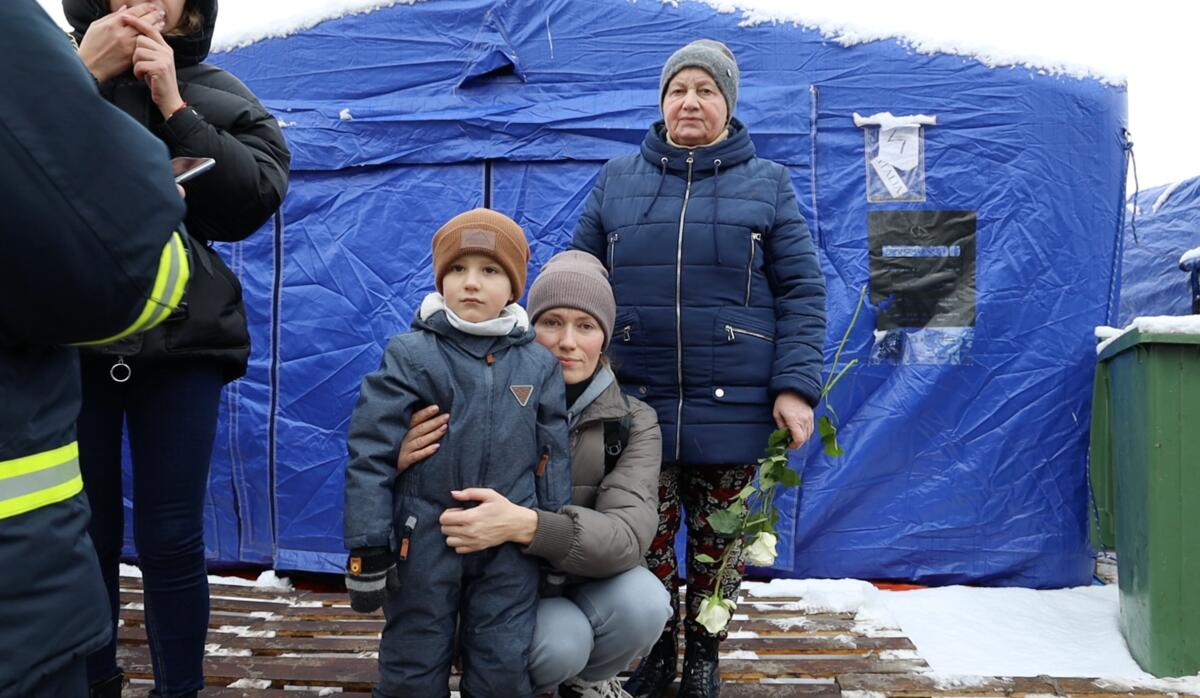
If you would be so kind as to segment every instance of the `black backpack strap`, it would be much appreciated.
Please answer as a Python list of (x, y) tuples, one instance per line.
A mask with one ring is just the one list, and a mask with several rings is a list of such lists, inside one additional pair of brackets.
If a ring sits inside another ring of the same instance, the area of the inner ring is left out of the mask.
[[(620, 420), (607, 420), (603, 421), (605, 458), (604, 472), (606, 477), (614, 469), (619, 458), (628, 442), (631, 426), (631, 416), (627, 411)], [(628, 399), (621, 395), (625, 400), (626, 407), (628, 407)]]

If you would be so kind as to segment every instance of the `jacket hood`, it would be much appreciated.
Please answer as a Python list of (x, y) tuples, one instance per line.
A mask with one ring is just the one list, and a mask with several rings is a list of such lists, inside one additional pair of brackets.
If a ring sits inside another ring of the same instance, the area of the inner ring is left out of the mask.
[(414, 318), (411, 325), (412, 329), (432, 332), (472, 356), (483, 359), (489, 353), (493, 353), (510, 347), (523, 345), (534, 341), (535, 333), (532, 327), (517, 326), (506, 336), (483, 336), (471, 335), (461, 331), (451, 325), (444, 311), (439, 311), (425, 319), (421, 319), (419, 312)]
[[(200, 64), (208, 57), (216, 21), (218, 8), (218, 0), (187, 0), (186, 6), (198, 8), (203, 19), (201, 30), (188, 36), (169, 36), (165, 39), (174, 51), (176, 69)], [(91, 23), (111, 13), (107, 0), (63, 0), (64, 13), (72, 28), (72, 34), (77, 42), (82, 41), (84, 35)]]
[(686, 173), (688, 169), (687, 159), (690, 153), (693, 158), (693, 171), (707, 172), (712, 170), (718, 165), (723, 170), (751, 159), (755, 156), (755, 147), (744, 124), (734, 117), (730, 122), (728, 138), (712, 146), (691, 149), (673, 146), (666, 141), (665, 121), (659, 120), (652, 125), (644, 138), (641, 148), (642, 157), (656, 168), (664, 168), (669, 171)]

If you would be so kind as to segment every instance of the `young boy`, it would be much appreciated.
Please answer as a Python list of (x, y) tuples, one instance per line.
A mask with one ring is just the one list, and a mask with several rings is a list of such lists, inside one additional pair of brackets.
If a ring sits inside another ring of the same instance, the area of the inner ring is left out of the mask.
[[(410, 331), (390, 339), (379, 370), (366, 376), (350, 425), (345, 495), (345, 543), (350, 552), (346, 580), (354, 610), (368, 613), (383, 605), (386, 618), (379, 655), (380, 680), (374, 695), (398, 698), (446, 697), (456, 628), (464, 672), (461, 688), (464, 696), (508, 698), (532, 695), (527, 667), (538, 596), (539, 563), (510, 542), (478, 552), (458, 554), (440, 530), (439, 518), (446, 509), (470, 506), (452, 496), (467, 488), (491, 488), (515, 504), (554, 512), (570, 501), (569, 453), (563, 380), (557, 360), (535, 341), (526, 312), (514, 302), (523, 294), (530, 251), (521, 227), (508, 217), (488, 209), (476, 209), (451, 218), (434, 236), (432, 247), (437, 292), (425, 297)], [(438, 452), (397, 476), (397, 454), (413, 410), (433, 403), (450, 415), (449, 429)]]

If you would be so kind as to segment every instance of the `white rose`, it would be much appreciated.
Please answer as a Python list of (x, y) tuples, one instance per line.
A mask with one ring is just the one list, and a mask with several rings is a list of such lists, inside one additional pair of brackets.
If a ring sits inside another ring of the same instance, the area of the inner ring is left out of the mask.
[(760, 532), (749, 547), (745, 551), (744, 560), (755, 566), (764, 567), (772, 565), (776, 558), (777, 537), (773, 534), (768, 532)]
[(697, 617), (697, 622), (706, 628), (710, 634), (716, 635), (725, 629), (729, 622), (732, 612), (736, 606), (734, 602), (713, 595), (704, 599)]

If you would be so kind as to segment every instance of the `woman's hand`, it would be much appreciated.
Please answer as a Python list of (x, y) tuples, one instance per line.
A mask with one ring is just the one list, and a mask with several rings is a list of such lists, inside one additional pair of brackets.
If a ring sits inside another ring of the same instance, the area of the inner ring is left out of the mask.
[(158, 29), (137, 19), (134, 23), (141, 33), (136, 39), (132, 60), (134, 78), (145, 81), (149, 87), (151, 98), (165, 119), (169, 119), (173, 115), (185, 104), (180, 95), (176, 75), (173, 51)]
[(777, 427), (789, 429), (792, 439), (789, 445), (791, 449), (798, 448), (809, 440), (813, 432), (814, 418), (813, 410), (806, 400), (796, 393), (791, 391), (782, 391), (777, 396), (774, 403), (773, 415)]
[(450, 414), (438, 414), (440, 408), (436, 405), (431, 405), (413, 413), (410, 419), (409, 428), (401, 444), (397, 464), (398, 471), (402, 473), (415, 464), (435, 453), (440, 447), (440, 440), (446, 435)]
[(482, 551), (507, 542), (513, 542), (525, 545), (532, 541), (537, 525), (537, 513), (531, 509), (514, 504), (493, 489), (481, 488), (470, 488), (465, 490), (450, 492), (456, 500), (478, 502), (477, 506), (468, 509), (456, 508), (447, 509), (440, 517), (439, 522), (447, 544), (460, 554)]
[(152, 3), (144, 3), (131, 8), (124, 7), (92, 23), (85, 34), (79, 46), (78, 55), (88, 69), (99, 82), (106, 82), (130, 69), (138, 37), (142, 36), (145, 27), (159, 32), (165, 25), (165, 14)]

